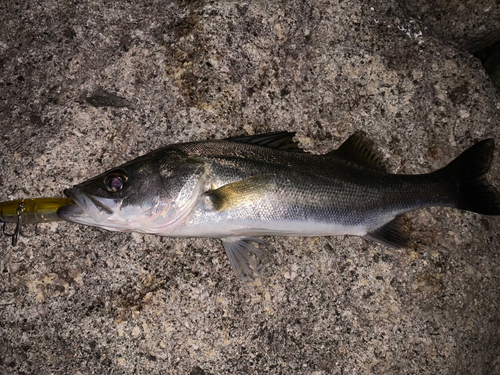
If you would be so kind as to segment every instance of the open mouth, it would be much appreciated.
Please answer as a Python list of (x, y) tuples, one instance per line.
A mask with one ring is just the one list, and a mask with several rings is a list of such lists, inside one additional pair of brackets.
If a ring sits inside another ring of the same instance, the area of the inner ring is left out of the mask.
[(116, 201), (112, 199), (93, 196), (86, 193), (79, 187), (73, 187), (75, 188), (65, 190), (64, 193), (75, 202), (75, 205), (64, 206), (59, 209), (57, 213), (59, 217), (65, 220), (80, 223), (90, 224), (88, 220), (92, 219), (96, 223), (101, 223), (113, 215), (114, 212), (112, 208), (116, 206)]

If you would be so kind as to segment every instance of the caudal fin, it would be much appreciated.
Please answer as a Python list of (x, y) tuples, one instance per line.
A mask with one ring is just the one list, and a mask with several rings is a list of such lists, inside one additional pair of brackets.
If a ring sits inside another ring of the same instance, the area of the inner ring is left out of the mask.
[(493, 139), (486, 139), (476, 144), (465, 151), (441, 171), (449, 175), (454, 181), (455, 185), (458, 189), (454, 202), (456, 208), (462, 209), (486, 215), (500, 215), (500, 195), (497, 189), (487, 181), (486, 174), (490, 168), (492, 162), (495, 145)]

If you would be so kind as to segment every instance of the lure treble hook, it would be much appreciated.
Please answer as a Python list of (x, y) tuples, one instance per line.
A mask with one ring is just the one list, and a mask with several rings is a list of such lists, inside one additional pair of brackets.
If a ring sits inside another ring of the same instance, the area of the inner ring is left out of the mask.
[(12, 237), (12, 246), (16, 246), (18, 242), (19, 238), (19, 236), (28, 237), (32, 237), (37, 234), (38, 234), (38, 228), (36, 224), (35, 227), (35, 234), (30, 236), (26, 235), (22, 230), (22, 221), (25, 208), (25, 204), (24, 202), (20, 202), (16, 210), (17, 220), (16, 227), (14, 233), (11, 234), (7, 233), (6, 228), (6, 222), (4, 222), (3, 227), (3, 233), (5, 236)]
[[(27, 237), (32, 237), (38, 234), (38, 223), (44, 223), (62, 220), (57, 216), (57, 210), (64, 205), (74, 204), (73, 200), (66, 198), (36, 198), (34, 199), (24, 199), (6, 202), (0, 202), (0, 223), (3, 222), (3, 226), (2, 230), (4, 235), (12, 238), (12, 245), (16, 246), (20, 236)], [(35, 233), (32, 235), (25, 234), (23, 230), (23, 224), (35, 224)], [(14, 233), (7, 233), (7, 223), (16, 223)]]

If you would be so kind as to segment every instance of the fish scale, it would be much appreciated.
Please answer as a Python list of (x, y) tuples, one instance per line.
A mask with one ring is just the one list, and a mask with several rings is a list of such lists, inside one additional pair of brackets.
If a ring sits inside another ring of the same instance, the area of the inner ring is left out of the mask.
[[(300, 171), (293, 165), (285, 167), (268, 163), (243, 160), (238, 162), (238, 170), (233, 163), (226, 164), (223, 158), (211, 160), (209, 168), (217, 186), (230, 184), (242, 179), (260, 175), (273, 175), (275, 179), (274, 189), (267, 189), (266, 194), (273, 207), (274, 216), (263, 218), (269, 220), (289, 219), (299, 212), (301, 216), (324, 222), (336, 222), (345, 225), (357, 225), (370, 220), (380, 212), (385, 212), (389, 209), (399, 213), (404, 211), (431, 205), (445, 193), (446, 189), (439, 189), (444, 183), (438, 178), (433, 179), (426, 175), (422, 176), (417, 175), (411, 176), (392, 175), (367, 167), (357, 170), (340, 160), (337, 166), (330, 166), (330, 173), (336, 178), (321, 176), (317, 171)], [(262, 210), (257, 210), (258, 202), (254, 202), (251, 212), (239, 213), (238, 218), (255, 214), (260, 214)]]

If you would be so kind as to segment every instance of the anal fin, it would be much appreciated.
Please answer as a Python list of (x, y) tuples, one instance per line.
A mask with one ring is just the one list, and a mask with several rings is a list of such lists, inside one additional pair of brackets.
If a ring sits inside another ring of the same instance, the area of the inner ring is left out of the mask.
[(399, 216), (394, 219), (386, 224), (378, 228), (373, 231), (366, 234), (363, 238), (371, 240), (382, 244), (388, 247), (395, 248), (395, 249), (407, 247), (408, 243), (408, 240), (402, 228), (402, 216)]
[(230, 263), (234, 271), (239, 278), (243, 280), (253, 279), (255, 274), (259, 274), (261, 263), (270, 255), (266, 252), (250, 244), (249, 242), (255, 242), (264, 246), (269, 249), (272, 246), (267, 242), (258, 238), (252, 237), (229, 237), (221, 239)]

